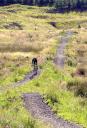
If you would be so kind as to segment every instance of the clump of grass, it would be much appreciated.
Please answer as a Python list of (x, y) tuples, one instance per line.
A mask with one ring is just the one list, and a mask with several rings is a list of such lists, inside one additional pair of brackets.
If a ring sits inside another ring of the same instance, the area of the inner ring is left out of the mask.
[(76, 96), (87, 97), (87, 79), (85, 77), (84, 80), (81, 78), (75, 78), (71, 80), (67, 83), (67, 87), (68, 89), (73, 91)]
[(75, 59), (73, 58), (68, 57), (66, 61), (66, 62), (68, 65), (68, 66), (72, 67), (76, 67), (77, 63)]
[[(49, 105), (53, 105), (52, 106), (57, 103), (58, 103), (58, 99), (57, 98), (56, 93), (55, 93), (50, 90), (47, 94), (46, 96), (45, 94), (45, 99), (47, 104)], [(46, 99), (47, 99), (47, 100), (46, 101)]]

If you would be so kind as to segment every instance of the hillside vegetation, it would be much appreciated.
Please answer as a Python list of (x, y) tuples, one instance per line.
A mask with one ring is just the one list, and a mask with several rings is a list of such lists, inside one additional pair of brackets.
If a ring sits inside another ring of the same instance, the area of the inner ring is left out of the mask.
[[(39, 7), (23, 5), (17, 5), (12, 5), (0, 7), (0, 128), (46, 128), (50, 126), (46, 126), (41, 122), (34, 119), (31, 116), (24, 107), (22, 94), (30, 92), (39, 92), (43, 96), (46, 103), (51, 106), (54, 112), (59, 116), (65, 119), (70, 121), (75, 122), (87, 128), (87, 64), (86, 60), (87, 56), (87, 13), (85, 12), (79, 13), (73, 12), (61, 14), (59, 13), (48, 13), (49, 7)], [(53, 62), (55, 54), (56, 54), (56, 50), (59, 45), (61, 38), (67, 31), (72, 31), (73, 35), (68, 44), (65, 50), (66, 59), (65, 64), (64, 70), (57, 68)], [(41, 74), (39, 76), (23, 85), (24, 86), (16, 87), (11, 85), (22, 79), (26, 74), (32, 70), (31, 60), (34, 56), (38, 58), (39, 65), (41, 69)]]

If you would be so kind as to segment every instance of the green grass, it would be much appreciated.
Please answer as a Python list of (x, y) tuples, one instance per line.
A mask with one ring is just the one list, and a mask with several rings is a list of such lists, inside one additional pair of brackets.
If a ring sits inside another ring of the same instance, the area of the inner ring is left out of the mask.
[(28, 112), (24, 109), (22, 100), (21, 99), (18, 95), (18, 92), (17, 91), (13, 92), (8, 91), (4, 94), (6, 95), (0, 95), (0, 127), (2, 128), (6, 127), (17, 128), (21, 127), (26, 128), (38, 128), (36, 127), (40, 128), (40, 126), (44, 127), (45, 128), (45, 126), (43, 126), (43, 124), (39, 121), (37, 121), (30, 116)]
[[(78, 44), (74, 41), (81, 39), (78, 37), (77, 39), (76, 37), (80, 31), (85, 31), (78, 28), (78, 24), (80, 23), (81, 27), (86, 28), (87, 16), (87, 12), (79, 13), (73, 12), (69, 13), (59, 14), (55, 14), (47, 13), (48, 7), (32, 7), (21, 5), (11, 5), (4, 7), (0, 7), (0, 50), (1, 48), (0, 57), (0, 113), (0, 128), (8, 127), (15, 128), (23, 127), (24, 128), (48, 128), (38, 121), (33, 119), (30, 115), (25, 109), (23, 105), (23, 101), (22, 96), (23, 93), (33, 92), (37, 92), (41, 94), (44, 98), (45, 102), (52, 107), (53, 111), (59, 116), (71, 121), (81, 124), (87, 128), (87, 101), (86, 97), (81, 97), (81, 95), (76, 95), (75, 91), (73, 91), (73, 82), (76, 90), (78, 90), (78, 82), (81, 89), (85, 82), (81, 82), (77, 79), (71, 77), (71, 73), (76, 70), (77, 61), (76, 56), (77, 58), (77, 53), (75, 50), (75, 46)], [(62, 35), (66, 32), (66, 29), (70, 29), (71, 27), (74, 32), (79, 32), (68, 42), (72, 42), (67, 47), (65, 51), (67, 58), (68, 56), (64, 70), (57, 69), (53, 63), (54, 54), (56, 53), (56, 48), (59, 44), (60, 39)], [(26, 84), (19, 87), (14, 88), (11, 84), (23, 79), (24, 75), (31, 70), (31, 61), (33, 57), (38, 57), (40, 62), (41, 72), (40, 76), (31, 81), (26, 83)], [(56, 22), (57, 28), (56, 28), (49, 24), (51, 22)], [(80, 42), (86, 42), (86, 39), (83, 40), (83, 36)], [(81, 80), (83, 81), (83, 77)]]
[[(22, 87), (13, 88), (7, 91), (7, 90), (2, 94), (1, 95), (2, 98), (0, 98), (1, 100), (1, 113), (2, 111), (4, 116), (4, 113), (7, 117), (7, 114), (10, 111), (10, 106), (12, 109), (12, 114), (15, 116), (16, 113), (14, 114), (15, 110), (15, 107), (16, 107), (19, 109), (19, 114), (22, 108), (24, 109), (21, 111), (25, 111), (26, 110), (22, 107), (23, 105), (23, 104), (20, 97), (22, 94), (23, 93), (34, 92), (38, 92), (42, 95), (43, 95), (46, 102), (53, 108), (54, 112), (65, 119), (72, 121), (74, 121), (80, 124), (83, 124), (83, 126), (87, 126), (86, 117), (87, 117), (87, 113), (86, 108), (87, 110), (87, 105), (86, 100), (80, 97), (76, 97), (72, 92), (68, 91), (66, 85), (69, 80), (70, 82), (71, 76), (68, 74), (64, 75), (63, 71), (58, 71), (60, 70), (55, 69), (54, 65), (50, 62), (48, 62), (42, 66), (42, 72), (40, 76), (36, 79), (31, 81), (25, 85), (21, 86)], [(22, 118), (26, 120), (26, 115), (25, 118), (23, 113), (22, 115), (22, 112), (20, 117), (18, 113), (17, 114), (18, 118), (15, 119), (15, 123), (17, 121), (19, 125), (19, 121), (22, 125)], [(12, 122), (12, 125), (14, 125), (14, 122), (10, 121)], [(11, 118), (11, 116), (8, 117), (10, 118), (9, 121)], [(15, 106), (15, 103), (16, 104), (18, 105)], [(9, 101), (7, 100), (8, 98), (9, 100)], [(20, 120), (20, 121), (18, 120), (19, 118)], [(16, 99), (16, 103), (15, 101)], [(8, 112), (6, 113), (4, 112)]]
[(25, 74), (27, 74), (30, 70), (31, 72), (31, 68), (27, 65), (20, 67), (16, 68), (18, 67), (12, 67), (14, 68), (11, 67), (13, 71), (14, 72), (11, 72), (8, 76), (4, 77), (3, 76), (0, 80), (0, 88), (2, 89), (6, 89), (6, 86), (8, 89), (9, 85), (10, 87), (12, 83), (16, 83), (18, 81), (22, 80), (24, 78)]

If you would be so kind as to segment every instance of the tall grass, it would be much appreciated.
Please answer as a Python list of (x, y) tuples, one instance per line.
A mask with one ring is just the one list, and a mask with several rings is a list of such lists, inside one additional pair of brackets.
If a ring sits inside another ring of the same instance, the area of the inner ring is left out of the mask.
[[(25, 109), (23, 105), (22, 94), (32, 92), (38, 92), (43, 96), (46, 103), (51, 106), (53, 110), (57, 115), (62, 117), (65, 119), (81, 124), (87, 128), (87, 117), (86, 86), (86, 81), (82, 78), (81, 80), (77, 79), (73, 79), (70, 74), (71, 73), (76, 70), (77, 60), (77, 51), (76, 51), (79, 41), (76, 37), (80, 31), (82, 29), (77, 27), (80, 22), (81, 27), (84, 27), (84, 22), (86, 24), (87, 19), (86, 17), (87, 13), (80, 13), (72, 12), (68, 14), (67, 13), (63, 14), (48, 14), (46, 10), (49, 8), (45, 7), (32, 7), (20, 5), (10, 5), (12, 6), (1, 7), (0, 10), (0, 52), (1, 50), (0, 57), (0, 127), (2, 128), (6, 127), (17, 128), (23, 127), (24, 128), (48, 128), (41, 123), (33, 119)], [(65, 67), (64, 71), (57, 69), (53, 63), (53, 58), (56, 51), (57, 43), (59, 43), (59, 38), (64, 32), (65, 28), (71, 28), (74, 27), (75, 37), (73, 43), (70, 39), (70, 46), (68, 46), (66, 54), (68, 57)], [(15, 87), (8, 85), (14, 82), (21, 80), (27, 72), (31, 70), (31, 61), (33, 57), (38, 57), (41, 65), (40, 64), (41, 69), (41, 73), (39, 77), (19, 87), (13, 88)], [(57, 28), (56, 28), (49, 24), (51, 22), (56, 22)], [(86, 40), (82, 35), (81, 40), (85, 44)], [(83, 96), (80, 94), (84, 94), (84, 98), (80, 96)], [(23, 29), (21, 31), (19, 26)], [(66, 65), (68, 61), (68, 66)], [(13, 24), (15, 20), (15, 24)], [(79, 36), (80, 38), (81, 32)], [(85, 34), (85, 30), (84, 31)]]

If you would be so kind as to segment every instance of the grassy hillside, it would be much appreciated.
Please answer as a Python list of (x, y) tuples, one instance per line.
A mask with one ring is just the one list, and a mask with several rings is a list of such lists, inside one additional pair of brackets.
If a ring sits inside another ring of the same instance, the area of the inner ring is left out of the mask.
[[(22, 94), (28, 92), (39, 92), (44, 97), (45, 101), (51, 106), (55, 113), (67, 120), (73, 121), (87, 127), (87, 87), (87, 64), (86, 60), (87, 52), (87, 12), (79, 13), (74, 12), (62, 14), (54, 13), (47, 13), (50, 8), (44, 7), (32, 7), (20, 5), (12, 5), (4, 7), (0, 7), (0, 128), (22, 128), (20, 127), (27, 128), (45, 128), (45, 126), (40, 122), (33, 119), (27, 112), (24, 107), (22, 98)], [(53, 63), (53, 59), (55, 54), (61, 38), (67, 30), (73, 30), (73, 35), (66, 49), (65, 48), (66, 60), (64, 70), (57, 69)], [(11, 84), (18, 81), (22, 79), (26, 73), (32, 70), (31, 61), (33, 57), (37, 57), (39, 62), (40, 67), (42, 70), (41, 75), (37, 78), (31, 81), (20, 87), (14, 88)]]

